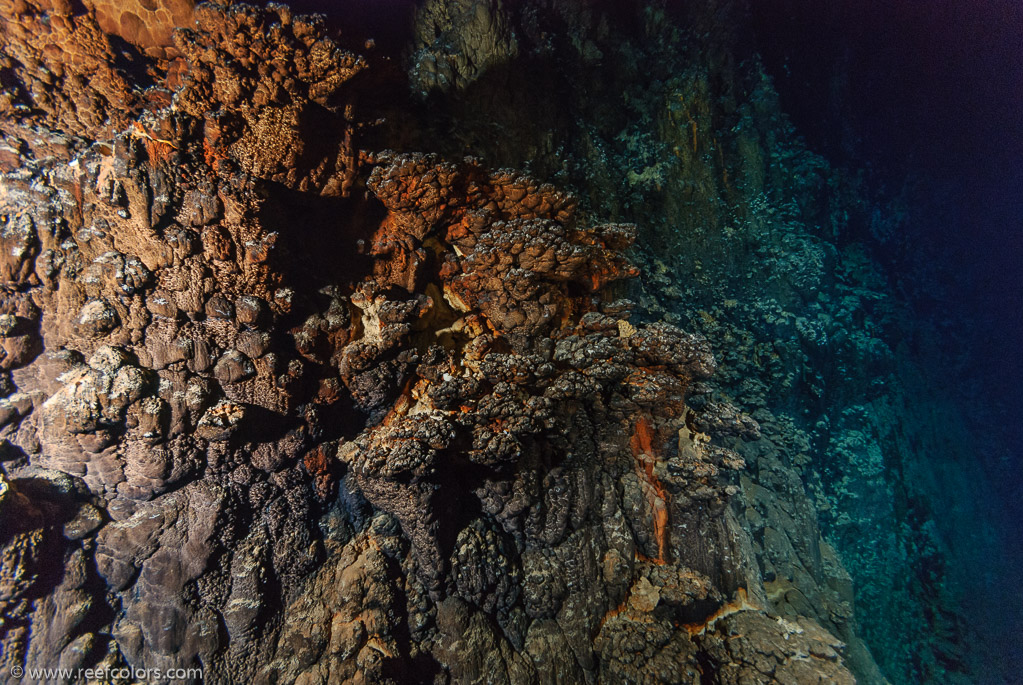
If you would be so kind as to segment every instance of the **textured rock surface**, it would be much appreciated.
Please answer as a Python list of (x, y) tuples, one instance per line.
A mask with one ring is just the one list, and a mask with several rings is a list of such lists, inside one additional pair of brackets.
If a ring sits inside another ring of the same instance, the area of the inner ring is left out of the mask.
[[(572, 12), (538, 3), (424, 2), (416, 14), (406, 83), (389, 60), (345, 45), (320, 19), (295, 15), (287, 8), (156, 3), (67, 5), (27, 0), (0, 9), (2, 147), (0, 151), (0, 460), (0, 660), (8, 666), (203, 667), (207, 682), (312, 683), (359, 682), (843, 682), (883, 680), (856, 627), (853, 581), (818, 527), (818, 506), (835, 499), (809, 468), (809, 432), (777, 405), (803, 383), (812, 385), (813, 349), (827, 348), (830, 323), (786, 311), (821, 288), (838, 259), (831, 244), (790, 230), (756, 247), (767, 228), (734, 237), (722, 223), (687, 228), (700, 255), (721, 247), (766, 255), (775, 304), (701, 306), (724, 296), (680, 245), (653, 256), (665, 234), (640, 226), (649, 243), (637, 251), (626, 205), (679, 183), (668, 214), (692, 220), (721, 211), (720, 189), (763, 229), (766, 208), (741, 203), (773, 192), (758, 138), (738, 134), (742, 171), (714, 160), (708, 76), (698, 70), (670, 82), (672, 103), (660, 129), (676, 146), (660, 158), (628, 127), (612, 156), (599, 151), (606, 131), (576, 136), (559, 109), (528, 101), (516, 108), (491, 88), (514, 93), (530, 71), (506, 73), (515, 57), (568, 50), (584, 72), (612, 53), (614, 18), (583, 2)], [(535, 163), (551, 178), (592, 177), (593, 198), (567, 192), (521, 172), (462, 157), (467, 144), (497, 163)], [(487, 98), (494, 120), (445, 138), (446, 116)], [(887, 350), (876, 338), (846, 330), (861, 365), (880, 364)], [(455, 94), (413, 127), (406, 91), (432, 98)], [(828, 433), (846, 451), (862, 446), (850, 414), (848, 427)], [(744, 101), (741, 124), (768, 130), (766, 116)], [(685, 268), (698, 274), (685, 294), (665, 274)], [(559, 133), (588, 152), (557, 153)], [(675, 45), (662, 35), (647, 46), (652, 54)], [(653, 9), (645, 14), (651, 37), (659, 20)], [(624, 54), (632, 70), (650, 56)], [(482, 140), (492, 124), (506, 134)], [(723, 270), (740, 260), (720, 255)]]
[(140, 49), (148, 56), (158, 58), (176, 57), (178, 53), (174, 49), (173, 32), (176, 28), (189, 26), (195, 4), (194, 0), (131, 0), (127, 1), (89, 0), (84, 5), (95, 13), (96, 22), (104, 32), (120, 37)]
[[(627, 294), (638, 304), (632, 321), (663, 319), (704, 335), (715, 353), (719, 369), (689, 402), (701, 411), (723, 399), (757, 419), (763, 439), (752, 443), (738, 435), (718, 438), (746, 459), (736, 517), (751, 536), (775, 611), (809, 613), (848, 643), (847, 660), (862, 681), (975, 682), (999, 677), (967, 669), (986, 666), (977, 655), (992, 642), (972, 637), (979, 578), (986, 559), (1000, 557), (999, 541), (989, 522), (1001, 515), (985, 490), (989, 475), (971, 452), (984, 448), (964, 430), (958, 407), (966, 402), (961, 385), (942, 379), (940, 392), (925, 378), (946, 375), (947, 361), (926, 354), (933, 331), (919, 329), (919, 319), (905, 309), (872, 259), (867, 233), (899, 234), (899, 209), (880, 205), (865, 189), (863, 179), (836, 169), (807, 150), (788, 121), (750, 43), (747, 3), (710, 1), (687, 3), (527, 3), (505, 8), (519, 54), (513, 69), (495, 68), (464, 91), (426, 100), (433, 131), (458, 130), (458, 136), (437, 139), (447, 155), (467, 148), (498, 165), (523, 166), (578, 193), (581, 209), (638, 226), (637, 248), (630, 255), (642, 272)], [(857, 636), (863, 637), (882, 669), (878, 669)]]

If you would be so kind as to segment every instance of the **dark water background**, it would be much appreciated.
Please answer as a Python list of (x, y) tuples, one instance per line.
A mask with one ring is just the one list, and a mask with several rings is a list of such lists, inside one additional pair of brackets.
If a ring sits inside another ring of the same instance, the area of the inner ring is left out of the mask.
[(758, 47), (781, 95), (783, 107), (812, 148), (838, 165), (866, 170), (879, 199), (899, 199), (905, 213), (897, 234), (878, 234), (865, 225), (860, 229), (899, 294), (911, 303), (922, 329), (932, 331), (937, 355), (921, 359), (937, 387), (955, 403), (973, 436), (973, 452), (990, 478), (987, 487), (1002, 513), (1000, 520), (976, 523), (997, 528), (1004, 539), (1002, 560), (978, 560), (978, 570), (996, 568), (994, 577), (976, 578), (975, 622), (998, 626), (989, 632), (1006, 664), (1019, 664), (1023, 603), (1023, 396), (1023, 30), (1023, 4), (1015, 0), (897, 2), (874, 0), (766, 0), (752, 3)]
[(759, 50), (781, 94), (783, 106), (811, 147), (838, 165), (868, 169), (880, 196), (904, 195), (908, 203), (903, 235), (871, 237), (875, 255), (922, 318), (932, 321), (943, 335), (939, 342), (967, 403), (964, 409), (981, 432), (996, 434), (1005, 451), (981, 454), (1003, 478), (997, 479), (1010, 506), (1018, 507), (1023, 431), (1023, 247), (1023, 4), (1012, 0), (911, 2), (770, 0), (753, 3)]

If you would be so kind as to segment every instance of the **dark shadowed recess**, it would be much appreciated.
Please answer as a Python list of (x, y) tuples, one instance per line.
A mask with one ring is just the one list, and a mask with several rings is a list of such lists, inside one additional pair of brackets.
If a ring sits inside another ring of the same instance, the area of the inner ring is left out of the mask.
[[(379, 48), (389, 53), (400, 52), (410, 37), (416, 0), (290, 0), (284, 3), (298, 14), (321, 14), (326, 17), (328, 24), (341, 30), (345, 41), (352, 43), (370, 40)], [(262, 5), (272, 4), (272, 0), (254, 0), (251, 4)]]

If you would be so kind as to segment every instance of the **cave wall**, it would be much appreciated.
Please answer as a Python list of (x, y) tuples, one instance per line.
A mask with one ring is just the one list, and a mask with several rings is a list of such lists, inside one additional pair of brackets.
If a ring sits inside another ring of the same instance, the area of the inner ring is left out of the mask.
[(743, 6), (463, 2), (421, 2), (401, 52), (348, 43), (325, 22), (275, 7), (200, 5), (182, 31), (136, 31), (124, 5), (10, 2), (2, 8), (3, 330), (3, 658), (4, 666), (203, 667), (207, 682), (690, 682), (950, 680), (963, 669), (954, 599), (944, 595), (943, 544), (925, 525), (929, 504), (905, 475), (927, 422), (902, 426), (909, 399), (892, 336), (901, 315), (863, 251), (841, 239), (859, 203), (858, 185), (800, 146), (753, 54), (742, 51)]

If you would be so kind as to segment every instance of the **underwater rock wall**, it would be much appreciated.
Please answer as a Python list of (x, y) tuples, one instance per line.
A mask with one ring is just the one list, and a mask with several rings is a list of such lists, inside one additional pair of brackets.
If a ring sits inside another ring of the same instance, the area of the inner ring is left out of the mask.
[(518, 172), (461, 159), (382, 149), (376, 104), (393, 77), (330, 36), (322, 22), (276, 7), (200, 5), (173, 44), (135, 53), (101, 31), (92, 9), (20, 2), (3, 7), (4, 99), (2, 176), (3, 384), (0, 634), (4, 679), (20, 668), (202, 668), (206, 682), (691, 682), (700, 679), (852, 682), (840, 641), (810, 615), (777, 616), (770, 608), (751, 540), (730, 506), (744, 462), (723, 440), (756, 440), (755, 421), (722, 400), (687, 406), (717, 366), (706, 340), (667, 323), (635, 321), (621, 282), (638, 274), (625, 256), (637, 230), (629, 223), (593, 223), (572, 195)]
[(739, 46), (743, 5), (718, 1), (671, 12), (637, 3), (428, 2), (418, 5), (405, 55), (383, 55), (286, 8), (160, 3), (147, 32), (138, 30), (131, 5), (12, 2), (0, 8), (2, 284), (0, 563), (1, 666), (111, 666), (204, 668), (206, 682), (815, 682), (950, 681), (962, 668), (953, 598), (944, 596), (944, 549), (926, 525), (928, 502), (910, 479), (926, 424), (902, 426), (910, 402), (891, 341), (900, 314), (863, 251), (841, 239), (860, 201), (855, 183), (800, 147), (754, 57)]
[[(632, 293), (644, 318), (665, 319), (707, 336), (719, 367), (693, 405), (725, 398), (758, 420), (762, 440), (730, 443), (747, 461), (736, 511), (753, 538), (766, 586), (778, 612), (810, 613), (849, 643), (855, 671), (865, 682), (881, 677), (857, 637), (864, 637), (885, 676), (895, 682), (951, 682), (976, 666), (978, 645), (962, 607), (976, 600), (978, 559), (997, 555), (997, 539), (986, 522), (996, 518), (984, 493), (986, 476), (974, 458), (953, 398), (938, 393), (919, 365), (927, 337), (855, 237), (879, 218), (861, 176), (833, 168), (800, 143), (751, 47), (748, 9), (743, 2), (586, 4), (544, 9), (536, 2), (514, 15), (519, 54), (517, 69), (501, 69), (455, 95), (427, 100), (438, 131), (461, 121), (457, 142), (503, 164), (524, 165), (577, 190), (586, 208), (639, 226), (634, 258), (643, 272)], [(880, 219), (897, 225), (898, 213)]]

